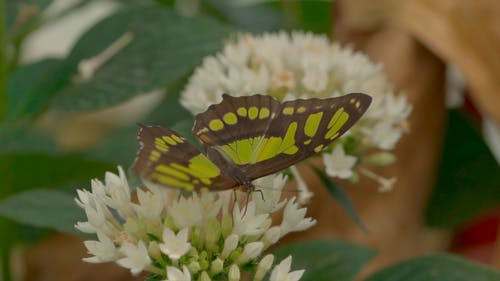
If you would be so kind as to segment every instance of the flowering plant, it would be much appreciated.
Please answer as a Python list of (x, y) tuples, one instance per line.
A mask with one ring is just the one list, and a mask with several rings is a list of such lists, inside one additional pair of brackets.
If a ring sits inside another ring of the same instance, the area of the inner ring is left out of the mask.
[[(286, 181), (286, 177), (279, 175), (267, 176), (256, 181), (257, 186), (269, 187), (250, 194), (246, 194), (233, 191), (194, 193), (188, 196), (182, 195), (179, 190), (162, 188), (151, 186), (137, 190), (137, 200), (134, 200), (123, 169), (119, 168), (119, 175), (107, 172), (104, 183), (98, 180), (92, 180), (92, 191), (78, 190), (77, 204), (85, 210), (88, 221), (77, 223), (76, 228), (83, 232), (97, 234), (97, 240), (84, 241), (86, 247), (91, 256), (83, 260), (96, 263), (113, 261), (137, 274), (144, 271), (155, 275), (158, 280), (214, 280), (218, 279), (239, 280), (241, 275), (246, 272), (252, 275), (254, 280), (262, 280), (270, 270), (270, 280), (297, 280), (302, 276), (303, 270), (290, 272), (291, 256), (285, 259), (273, 267), (274, 257), (271, 253), (263, 256), (264, 251), (288, 233), (306, 230), (315, 224), (315, 220), (305, 217), (306, 209), (299, 206), (295, 198), (281, 200), (281, 191)], [(282, 221), (278, 224), (273, 222), (270, 215), (282, 210)], [(232, 196), (241, 198), (250, 196), (247, 203), (242, 207)]]
[[(386, 179), (368, 170), (359, 168), (358, 164), (362, 162), (379, 165), (393, 163), (394, 156), (390, 153), (406, 128), (406, 119), (412, 110), (403, 94), (396, 95), (382, 71), (382, 66), (374, 64), (363, 54), (330, 42), (326, 37), (302, 32), (281, 32), (258, 35), (240, 34), (227, 43), (220, 53), (205, 58), (202, 65), (196, 69), (181, 96), (181, 104), (194, 114), (202, 112), (210, 105), (222, 101), (222, 93), (229, 93), (234, 96), (249, 95), (261, 93), (270, 95), (280, 100), (287, 100), (299, 98), (323, 98), (340, 96), (353, 92), (363, 92), (369, 94), (373, 100), (368, 110), (358, 123), (351, 128), (350, 132), (335, 141), (332, 148), (321, 153), (328, 176), (357, 181), (358, 171), (379, 182), (381, 192), (390, 190), (395, 179)], [(299, 188), (306, 189), (296, 169), (292, 169), (292, 173), (299, 181)], [(368, 155), (364, 153), (374, 149), (379, 151)], [(311, 196), (306, 191), (302, 196)]]

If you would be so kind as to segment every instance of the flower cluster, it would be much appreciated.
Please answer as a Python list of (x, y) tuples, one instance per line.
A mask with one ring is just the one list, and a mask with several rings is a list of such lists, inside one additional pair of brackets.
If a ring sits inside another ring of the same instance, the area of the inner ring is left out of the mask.
[[(382, 66), (373, 63), (363, 54), (330, 42), (326, 37), (300, 32), (281, 32), (260, 35), (240, 34), (226, 44), (222, 52), (205, 58), (202, 65), (196, 69), (181, 96), (181, 103), (194, 114), (202, 112), (210, 105), (221, 101), (223, 92), (234, 96), (249, 95), (257, 93), (270, 95), (280, 100), (287, 100), (299, 98), (323, 98), (339, 96), (354, 92), (362, 92), (372, 96), (372, 104), (360, 121), (346, 134), (334, 143), (330, 149), (323, 152), (323, 160), (328, 174), (333, 177), (355, 180), (359, 177), (357, 171), (353, 169), (359, 163), (364, 161), (371, 164), (382, 165), (391, 163), (395, 157), (388, 151), (393, 149), (404, 131), (408, 129), (406, 119), (412, 110), (404, 94), (396, 95), (382, 71)], [(361, 169), (356, 170), (379, 182), (382, 190), (388, 188), (380, 181), (381, 177), (369, 175)], [(365, 155), (367, 151), (373, 151), (373, 147), (379, 151), (371, 155)]]
[[(83, 232), (97, 234), (97, 240), (83, 242), (91, 256), (83, 260), (94, 263), (115, 262), (136, 274), (145, 271), (156, 276), (155, 280), (239, 280), (243, 274), (250, 274), (254, 280), (262, 280), (268, 273), (271, 281), (292, 280), (299, 280), (304, 270), (290, 272), (291, 256), (273, 266), (274, 257), (271, 253), (263, 257), (263, 252), (285, 235), (291, 232), (302, 231), (314, 225), (316, 221), (305, 217), (306, 209), (300, 207), (294, 198), (281, 200), (281, 192), (287, 178), (281, 176), (268, 176), (255, 181), (255, 185), (267, 187), (251, 194), (241, 193), (233, 191), (194, 193), (188, 196), (182, 195), (178, 190), (149, 186), (143, 189), (137, 189), (136, 198), (131, 192), (124, 171), (119, 167), (119, 174), (106, 173), (105, 182), (93, 179), (91, 191), (78, 189), (77, 204), (85, 210), (88, 221), (77, 223), (76, 228)], [(282, 222), (276, 225), (269, 215), (282, 210)], [(238, 196), (240, 201), (248, 201), (246, 205), (240, 206), (233, 196)]]

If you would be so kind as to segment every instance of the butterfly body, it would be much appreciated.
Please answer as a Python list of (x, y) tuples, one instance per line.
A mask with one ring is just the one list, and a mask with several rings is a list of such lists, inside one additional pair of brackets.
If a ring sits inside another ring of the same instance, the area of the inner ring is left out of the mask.
[(208, 190), (221, 190), (237, 188), (250, 192), (254, 190), (252, 180), (277, 172), (301, 161), (322, 150), (344, 133), (356, 122), (367, 109), (371, 101), (370, 96), (363, 94), (355, 93), (336, 98), (320, 99), (301, 99), (281, 103), (270, 96), (260, 95), (237, 97), (224, 95), (221, 103), (212, 105), (204, 112), (196, 115), (192, 133), (203, 143), (205, 154), (201, 153), (195, 146), (171, 129), (155, 126), (142, 126), (138, 136), (141, 146), (134, 164), (134, 171), (145, 180), (162, 185), (184, 189), (189, 191)]

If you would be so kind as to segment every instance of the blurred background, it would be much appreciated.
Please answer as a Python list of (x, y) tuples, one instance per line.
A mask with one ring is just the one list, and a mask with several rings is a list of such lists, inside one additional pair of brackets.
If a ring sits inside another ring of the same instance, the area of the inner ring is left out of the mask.
[[(359, 274), (359, 279), (379, 269), (411, 257), (438, 252), (451, 252), (492, 267), (500, 268), (500, 101), (500, 1), (434, 0), (269, 1), (247, 0), (233, 1), (217, 0), (151, 1), (5, 0), (3, 6), (2, 75), (0, 101), (0, 205), (3, 264), (10, 267), (12, 280), (134, 280), (127, 271), (112, 265), (85, 264), (80, 260), (87, 254), (73, 227), (73, 218), (84, 214), (70, 205), (76, 188), (88, 187), (92, 178), (102, 178), (105, 171), (115, 171), (118, 164), (127, 168), (132, 162), (137, 148), (135, 123), (142, 122), (172, 127), (188, 136), (193, 120), (192, 116), (178, 104), (178, 98), (190, 74), (203, 58), (220, 50), (225, 40), (238, 31), (255, 32), (300, 29), (326, 35), (331, 39), (365, 52), (375, 63), (382, 63), (387, 76), (397, 90), (406, 93), (414, 108), (409, 121), (409, 131), (396, 146), (397, 163), (376, 171), (382, 175), (398, 177), (398, 184), (391, 193), (379, 194), (373, 183), (361, 180), (359, 184), (341, 183), (369, 232), (363, 231), (327, 193), (312, 173), (305, 178), (314, 189), (315, 196), (309, 206), (309, 215), (318, 220), (318, 225), (303, 235), (289, 237), (286, 242), (302, 239), (338, 239), (377, 249), (378, 253)], [(102, 52), (118, 41), (136, 40), (133, 50), (125, 54), (112, 54), (108, 57)], [(128, 30), (141, 33), (140, 37), (127, 39)]]

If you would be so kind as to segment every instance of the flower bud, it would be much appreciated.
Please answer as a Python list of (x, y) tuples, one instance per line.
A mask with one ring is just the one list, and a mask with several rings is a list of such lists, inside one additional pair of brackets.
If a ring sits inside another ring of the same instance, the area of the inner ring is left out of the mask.
[(226, 215), (223, 215), (221, 223), (221, 229), (223, 237), (227, 237), (231, 234), (233, 226), (233, 222), (232, 218), (233, 217), (228, 214), (224, 214)]
[(213, 275), (215, 275), (223, 271), (224, 265), (224, 261), (219, 258), (216, 258), (216, 259), (212, 261), (210, 269), (210, 273)]
[(210, 250), (214, 251), (217, 247), (217, 243), (221, 234), (221, 227), (218, 221), (214, 217), (209, 223), (207, 229), (207, 233), (205, 239), (205, 245), (208, 250)]
[(257, 267), (256, 272), (254, 277), (254, 281), (259, 281), (263, 280), (263, 279), (267, 273), (271, 268), (273, 264), (274, 258), (275, 257), (271, 254), (269, 254), (260, 260), (260, 261)]
[(196, 261), (191, 261), (193, 262), (189, 263), (188, 267), (190, 272), (194, 274), (200, 271), (201, 269), (200, 263)]
[(240, 279), (240, 271), (239, 267), (235, 264), (234, 264), (232, 265), (231, 266), (229, 270), (228, 276), (228, 280), (230, 281), (239, 281)]
[(225, 240), (223, 249), (221, 255), (220, 255), (222, 259), (226, 259), (236, 248), (238, 245), (239, 239), (238, 235), (234, 234), (230, 234)]
[(379, 153), (374, 153), (363, 158), (363, 162), (370, 164), (373, 164), (382, 166), (389, 165), (395, 162), (396, 158), (395, 155), (389, 152), (377, 152)]
[(149, 254), (153, 259), (157, 260), (161, 260), (162, 258), (160, 249), (157, 241), (152, 241), (149, 243), (148, 250)]
[(264, 244), (261, 242), (253, 242), (246, 244), (243, 251), (236, 261), (237, 264), (241, 265), (246, 263), (250, 261), (260, 255), (262, 252)]
[(199, 281), (211, 281), (211, 279), (206, 271), (203, 271), (200, 276)]

